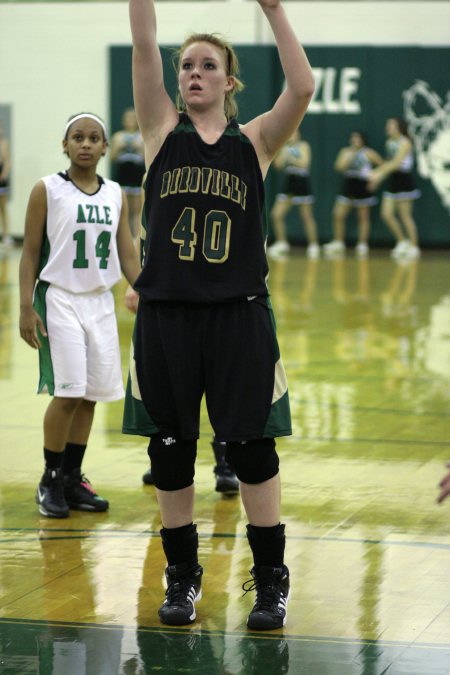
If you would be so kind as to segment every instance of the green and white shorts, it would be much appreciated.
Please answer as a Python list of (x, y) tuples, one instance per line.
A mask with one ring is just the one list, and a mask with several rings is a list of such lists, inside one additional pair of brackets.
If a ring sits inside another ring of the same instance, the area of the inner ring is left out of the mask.
[(38, 282), (35, 292), (34, 306), (46, 326), (48, 338), (40, 337), (42, 346), (39, 350), (40, 375), (38, 392), (46, 390), (52, 395), (64, 398), (82, 398), (93, 401), (114, 401), (124, 397), (119, 341), (113, 294), (109, 291), (96, 293), (75, 294), (43, 282)]

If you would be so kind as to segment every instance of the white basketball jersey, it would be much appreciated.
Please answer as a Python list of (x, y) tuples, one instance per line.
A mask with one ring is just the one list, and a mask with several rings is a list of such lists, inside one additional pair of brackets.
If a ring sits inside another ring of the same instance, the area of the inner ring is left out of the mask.
[(122, 194), (119, 184), (101, 177), (98, 191), (93, 196), (83, 192), (72, 182), (66, 173), (58, 173), (43, 178), (47, 194), (47, 211), (46, 234), (42, 250), (40, 279), (73, 293), (103, 292), (109, 289), (122, 278), (116, 238), (122, 205)]

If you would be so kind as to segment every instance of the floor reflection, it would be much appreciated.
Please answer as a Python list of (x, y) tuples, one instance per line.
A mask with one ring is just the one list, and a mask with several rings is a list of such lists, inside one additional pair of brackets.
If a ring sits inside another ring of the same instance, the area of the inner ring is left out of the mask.
[(128, 627), (103, 627), (88, 625), (63, 625), (32, 622), (22, 624), (0, 621), (0, 660), (2, 675), (125, 675), (148, 675), (157, 671), (169, 675), (177, 673), (196, 673), (200, 675), (256, 675), (263, 673), (278, 675), (289, 673), (304, 675), (370, 675), (383, 673), (425, 675), (444, 675), (449, 672), (450, 648), (420, 644), (408, 644), (380, 642), (336, 641), (292, 637), (233, 635), (228, 636), (191, 631), (170, 631), (142, 629), (135, 631)]

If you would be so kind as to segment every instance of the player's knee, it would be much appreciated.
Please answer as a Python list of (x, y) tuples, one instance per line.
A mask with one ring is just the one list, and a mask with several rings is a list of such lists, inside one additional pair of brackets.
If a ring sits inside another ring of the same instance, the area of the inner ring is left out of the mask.
[(151, 439), (148, 448), (148, 452), (151, 462), (151, 468), (153, 480), (156, 487), (161, 490), (170, 491), (179, 490), (188, 487), (193, 483), (195, 471), (195, 463), (197, 448), (197, 440), (184, 440), (172, 436), (160, 434), (155, 434)]
[(245, 483), (252, 484), (257, 484), (268, 480), (275, 476), (279, 470), (279, 458), (275, 448), (275, 440), (267, 438), (248, 441), (244, 443), (236, 442), (231, 442), (227, 443), (226, 460), (233, 468), (239, 480)]

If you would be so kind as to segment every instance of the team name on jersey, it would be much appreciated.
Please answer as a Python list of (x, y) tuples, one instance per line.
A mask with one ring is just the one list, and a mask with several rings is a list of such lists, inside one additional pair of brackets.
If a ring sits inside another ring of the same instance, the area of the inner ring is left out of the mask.
[(197, 193), (208, 194), (230, 200), (240, 205), (245, 212), (246, 206), (247, 184), (237, 176), (226, 171), (204, 167), (197, 167), (185, 166), (167, 171), (163, 174), (160, 195), (162, 199), (174, 194)]
[(111, 207), (104, 205), (78, 204), (77, 211), (77, 216), (76, 223), (94, 223), (112, 225), (112, 221), (110, 217), (111, 211)]

